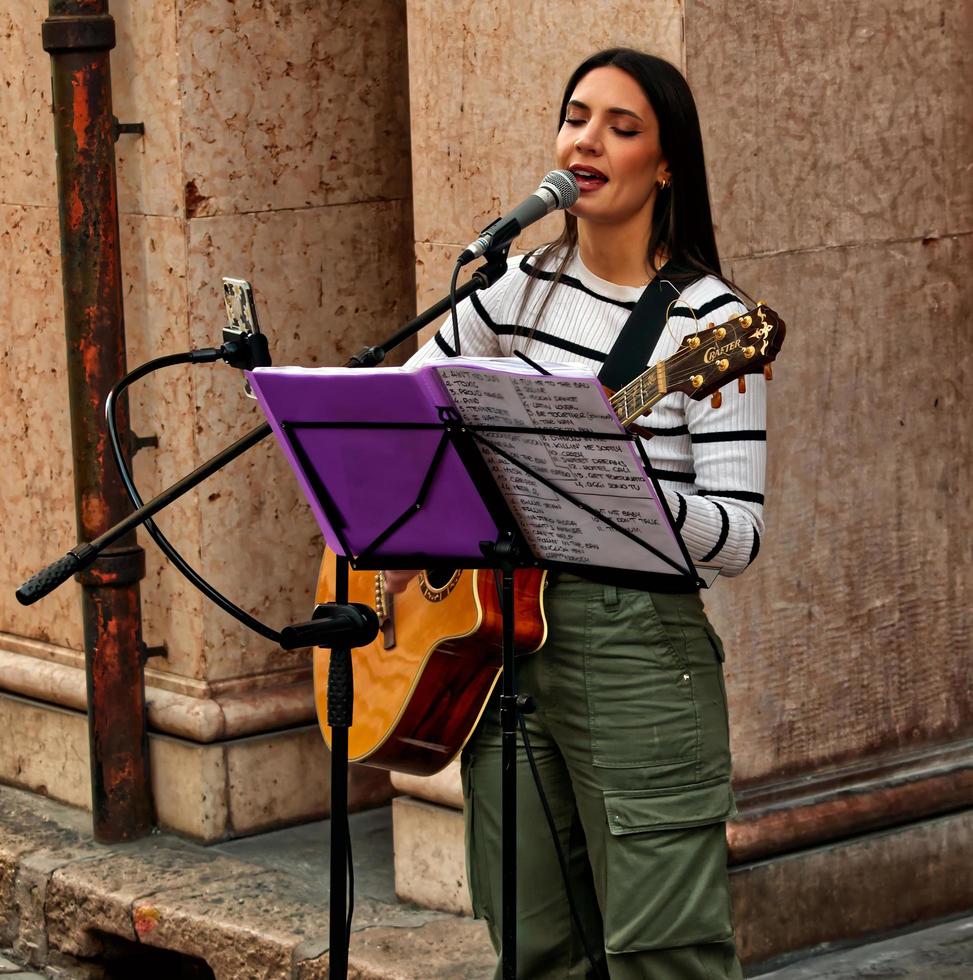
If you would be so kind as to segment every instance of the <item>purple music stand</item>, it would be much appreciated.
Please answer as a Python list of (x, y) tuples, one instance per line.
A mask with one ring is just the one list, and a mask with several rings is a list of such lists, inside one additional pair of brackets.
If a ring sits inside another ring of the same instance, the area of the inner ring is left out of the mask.
[[(514, 649), (514, 569), (521, 566), (562, 567), (559, 563), (542, 561), (533, 554), (482, 453), (499, 454), (539, 483), (649, 551), (694, 586), (702, 586), (640, 444), (635, 443), (683, 561), (677, 561), (552, 482), (489, 438), (500, 433), (635, 441), (625, 430), (597, 433), (524, 426), (477, 425), (464, 421), (435, 370), (264, 369), (249, 374), (251, 386), (312, 507), (329, 547), (359, 569), (489, 567), (498, 569), (502, 616), (502, 687), (500, 701), (502, 760), (502, 977), (516, 979), (516, 751), (518, 715), (534, 710), (530, 698), (517, 694)], [(332, 650), (348, 680), (335, 688), (329, 675), (329, 718), (333, 755), (342, 754), (347, 767), (347, 731), (352, 719), (351, 650)], [(335, 601), (347, 602), (347, 564), (339, 563)], [(346, 771), (331, 778), (340, 782), (343, 806)], [(338, 706), (332, 718), (332, 697)]]

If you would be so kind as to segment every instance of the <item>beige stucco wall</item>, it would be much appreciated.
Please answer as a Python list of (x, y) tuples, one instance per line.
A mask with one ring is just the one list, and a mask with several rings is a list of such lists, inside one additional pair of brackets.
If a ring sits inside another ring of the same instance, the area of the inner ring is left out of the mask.
[[(973, 206), (969, 5), (910, 1), (833, 4), (680, 2), (514, 5), (496, 0), (409, 0), (414, 200), (419, 299), (442, 292), (452, 257), (488, 219), (527, 195), (550, 165), (561, 86), (580, 59), (601, 47), (622, 42), (666, 56), (687, 73), (701, 116), (718, 238), (727, 273), (785, 317), (789, 331), (770, 392), (767, 534), (757, 564), (739, 579), (719, 582), (705, 600), (729, 650), (727, 667), (737, 787), (896, 751), (968, 738), (973, 722), (969, 669), (973, 620), (973, 499), (964, 486), (973, 458), (967, 433), (973, 426), (973, 408), (965, 397), (973, 361), (962, 339), (973, 311)], [(529, 244), (553, 237), (559, 224), (555, 215), (531, 230)]]

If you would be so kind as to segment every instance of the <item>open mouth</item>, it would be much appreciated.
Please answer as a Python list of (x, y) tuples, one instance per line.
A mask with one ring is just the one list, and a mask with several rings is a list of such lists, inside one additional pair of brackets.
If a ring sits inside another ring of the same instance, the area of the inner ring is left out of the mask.
[(578, 165), (573, 165), (569, 168), (575, 177), (580, 191), (590, 191), (599, 188), (608, 182), (608, 178), (600, 171), (595, 168)]

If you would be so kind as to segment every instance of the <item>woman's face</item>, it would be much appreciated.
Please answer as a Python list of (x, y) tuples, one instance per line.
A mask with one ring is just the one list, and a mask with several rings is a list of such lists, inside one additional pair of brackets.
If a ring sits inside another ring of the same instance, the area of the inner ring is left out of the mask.
[(579, 81), (568, 102), (565, 119), (556, 141), (557, 165), (575, 173), (581, 196), (570, 212), (581, 220), (609, 224), (627, 224), (644, 219), (649, 227), (658, 182), (670, 174), (660, 146), (658, 120), (639, 84), (627, 72), (615, 67), (601, 67), (591, 71)]

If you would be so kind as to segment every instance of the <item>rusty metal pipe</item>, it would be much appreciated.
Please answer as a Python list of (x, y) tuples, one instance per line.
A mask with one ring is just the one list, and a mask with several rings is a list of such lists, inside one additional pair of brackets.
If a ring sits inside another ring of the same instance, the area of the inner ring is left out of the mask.
[[(122, 519), (131, 508), (114, 466), (110, 464), (103, 405), (112, 386), (126, 371), (112, 103), (109, 54), (115, 43), (115, 28), (106, 0), (50, 0), (48, 17), (42, 24), (43, 47), (51, 57), (63, 285), (78, 534), (81, 541), (92, 541)], [(153, 819), (146, 727), (139, 582), (145, 571), (144, 555), (132, 531), (78, 576), (82, 589), (91, 765), (93, 827), (96, 839), (107, 843), (137, 838), (151, 832)], [(122, 439), (127, 441), (129, 433), (127, 404), (118, 406)]]

